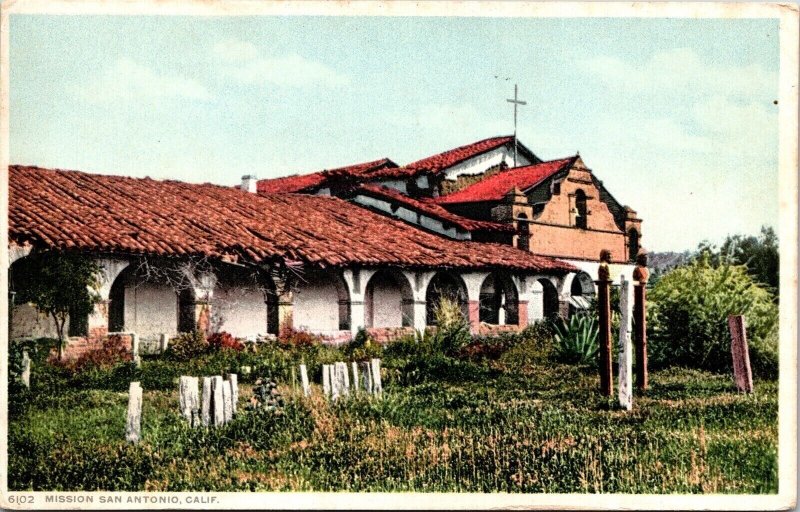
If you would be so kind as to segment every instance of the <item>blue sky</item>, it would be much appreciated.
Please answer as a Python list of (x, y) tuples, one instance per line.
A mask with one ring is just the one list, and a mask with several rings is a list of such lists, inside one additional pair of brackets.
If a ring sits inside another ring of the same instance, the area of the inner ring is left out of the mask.
[(231, 184), (250, 173), (265, 178), (388, 157), (401, 164), (478, 139), (512, 132), (512, 109), (504, 100), (512, 95), (515, 81), (528, 105), (520, 110), (519, 139), (542, 158), (555, 159), (578, 152), (619, 201), (636, 209), (644, 220), (644, 246), (651, 250), (684, 250), (703, 240), (718, 242), (729, 233), (756, 233), (762, 224), (778, 226), (777, 157), (778, 19), (749, 20), (468, 18), (55, 16), (13, 14), (10, 23), (10, 162), (115, 174)]

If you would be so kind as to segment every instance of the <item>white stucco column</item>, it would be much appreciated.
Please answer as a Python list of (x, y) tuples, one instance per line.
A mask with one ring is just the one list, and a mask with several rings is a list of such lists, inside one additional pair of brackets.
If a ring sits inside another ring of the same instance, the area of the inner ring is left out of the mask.
[(411, 285), (412, 289), (413, 307), (413, 328), (423, 333), (427, 325), (427, 312), (426, 295), (428, 285), (435, 274), (433, 271), (404, 271), (402, 272)]
[(18, 245), (15, 243), (10, 243), (9, 246), (9, 266), (18, 260), (30, 254), (32, 250), (32, 245)]
[(477, 333), (480, 326), (480, 290), (483, 282), (489, 274), (488, 272), (471, 272), (460, 274), (467, 288), (468, 306), (468, 319), (472, 333)]
[[(517, 289), (518, 299), (518, 312), (519, 324), (521, 327), (535, 323), (536, 319), (530, 314), (533, 303), (535, 300), (535, 292), (533, 284), (536, 282), (533, 276), (521, 275), (516, 275), (512, 276), (512, 280)], [(539, 300), (542, 300), (540, 295)]]
[(88, 334), (91, 336), (103, 336), (108, 332), (109, 316), (110, 292), (115, 280), (129, 264), (129, 260), (105, 258), (96, 260), (100, 268), (97, 284), (90, 290), (99, 295), (100, 299), (94, 306), (93, 312), (89, 315), (88, 322)]
[(366, 288), (370, 278), (375, 274), (376, 270), (355, 267), (342, 270), (342, 276), (347, 286), (349, 295), (350, 305), (350, 329), (352, 333), (356, 333), (360, 328), (366, 327), (366, 315), (365, 300)]

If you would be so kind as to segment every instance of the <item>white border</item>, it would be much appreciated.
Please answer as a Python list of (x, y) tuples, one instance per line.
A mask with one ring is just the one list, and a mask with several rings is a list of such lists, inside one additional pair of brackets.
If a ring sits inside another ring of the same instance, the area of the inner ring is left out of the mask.
[[(26, 506), (9, 503), (7, 483), (7, 392), (8, 306), (7, 302), (8, 234), (7, 202), (9, 143), (9, 16), (15, 14), (95, 14), (219, 16), (242, 15), (411, 16), (574, 17), (780, 18), (779, 171), (780, 194), (780, 319), (779, 446), (779, 493), (775, 495), (643, 495), (536, 494), (310, 493), (58, 493), (62, 497), (95, 496), (94, 504), (82, 506), (89, 509), (144, 508), (191, 509), (311, 509), (471, 509), (504, 507), (548, 509), (680, 509), (745, 510), (790, 508), (796, 505), (797, 477), (797, 366), (797, 231), (798, 197), (797, 193), (798, 37), (798, 7), (792, 4), (736, 3), (677, 3), (483, 2), (351, 2), (207, 1), (128, 1), (113, 3), (97, 1), (10, 0), (0, 6), (0, 191), (0, 364), (0, 447), (0, 507), (15, 509), (81, 509), (81, 505), (44, 502), (45, 492), (11, 494), (35, 496), (36, 503)], [(179, 505), (103, 504), (98, 503), (100, 495), (120, 495), (125, 502), (129, 496), (165, 496), (178, 498)], [(188, 504), (187, 498), (201, 496), (216, 500), (209, 504)]]

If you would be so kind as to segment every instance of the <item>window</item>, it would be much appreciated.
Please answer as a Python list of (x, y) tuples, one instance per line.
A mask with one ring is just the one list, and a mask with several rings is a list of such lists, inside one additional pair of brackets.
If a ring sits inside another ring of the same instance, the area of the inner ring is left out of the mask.
[(554, 181), (552, 185), (552, 194), (555, 195), (560, 195), (561, 189), (561, 182), (559, 181)]
[(629, 261), (633, 262), (635, 261), (639, 251), (639, 233), (634, 229), (630, 229), (628, 233), (628, 241), (629, 257)]
[(529, 229), (529, 225), (527, 215), (520, 213), (517, 218), (519, 219), (517, 223), (518, 229), (517, 247), (524, 250), (529, 250), (529, 242), (530, 238)]
[(575, 194), (575, 204), (576, 214), (575, 223), (576, 227), (583, 229), (587, 229), (587, 213), (586, 194), (580, 189), (578, 189)]

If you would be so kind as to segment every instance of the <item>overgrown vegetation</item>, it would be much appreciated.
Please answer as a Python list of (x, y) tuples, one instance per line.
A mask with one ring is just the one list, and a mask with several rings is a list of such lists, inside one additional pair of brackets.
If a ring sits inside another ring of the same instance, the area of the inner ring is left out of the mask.
[(728, 315), (745, 315), (751, 361), (757, 376), (773, 378), (777, 376), (778, 309), (769, 292), (755, 284), (744, 266), (730, 264), (724, 261), (712, 266), (710, 253), (703, 253), (693, 261), (664, 275), (649, 293), (648, 319), (650, 355), (651, 364), (658, 366), (675, 365), (705, 369), (720, 372), (729, 372), (731, 368), (730, 335), (727, 321)]

